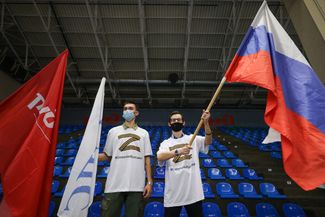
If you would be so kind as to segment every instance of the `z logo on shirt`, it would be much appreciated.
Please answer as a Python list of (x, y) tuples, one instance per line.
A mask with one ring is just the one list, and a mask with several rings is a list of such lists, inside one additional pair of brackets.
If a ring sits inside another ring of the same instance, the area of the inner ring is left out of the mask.
[(126, 138), (130, 138), (124, 142), (120, 147), (119, 150), (121, 151), (134, 150), (140, 152), (140, 148), (138, 146), (130, 145), (129, 144), (133, 142), (141, 140), (139, 136), (134, 134), (129, 133), (127, 134), (123, 134), (118, 136), (118, 139)]
[[(177, 159), (176, 155), (173, 159), (173, 162), (177, 163), (182, 161), (191, 159), (192, 158), (192, 154), (188, 154), (190, 155), (181, 155), (178, 160), (175, 159)], [(172, 151), (176, 149), (181, 148), (187, 145), (188, 144), (179, 144), (175, 145), (171, 147), (169, 147), (170, 151)]]

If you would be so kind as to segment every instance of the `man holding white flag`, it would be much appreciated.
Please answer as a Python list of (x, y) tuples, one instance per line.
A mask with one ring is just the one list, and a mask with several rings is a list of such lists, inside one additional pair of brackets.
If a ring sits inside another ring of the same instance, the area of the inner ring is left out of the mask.
[(71, 171), (71, 174), (68, 180), (61, 202), (58, 212), (58, 217), (86, 217), (88, 214), (88, 209), (92, 203), (93, 200), (96, 178), (99, 143), (100, 139), (102, 122), (104, 99), (104, 88), (106, 79), (102, 77), (102, 79), (91, 113), (81, 144)]
[[(125, 204), (125, 217), (132, 217), (143, 216), (142, 210), (143, 204), (142, 205), (143, 198), (149, 198), (152, 191), (152, 178), (150, 160), (152, 153), (149, 134), (146, 130), (141, 128), (136, 124), (135, 120), (139, 113), (137, 105), (133, 102), (125, 102), (123, 109), (123, 117), (125, 120), (124, 124), (113, 128), (108, 132), (104, 153), (99, 154), (99, 161), (107, 160), (111, 162), (105, 187), (104, 196), (102, 203), (101, 217), (116, 217), (120, 216), (120, 212), (123, 204)], [(145, 184), (145, 175), (147, 175), (147, 184)]]

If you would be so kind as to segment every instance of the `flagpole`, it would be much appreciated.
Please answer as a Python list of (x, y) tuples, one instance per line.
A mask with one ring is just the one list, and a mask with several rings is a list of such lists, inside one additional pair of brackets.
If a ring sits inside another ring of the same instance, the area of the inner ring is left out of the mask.
[[(209, 112), (211, 109), (215, 101), (219, 95), (223, 86), (226, 81), (226, 77), (224, 75), (220, 83), (211, 100), (208, 106), (205, 111)], [(199, 131), (202, 126), (203, 122), (203, 120), (201, 117), (199, 124), (198, 123), (197, 127), (190, 140), (189, 145), (192, 146), (192, 144)], [(173, 161), (176, 162), (177, 162), (180, 157), (181, 156), (176, 156)]]

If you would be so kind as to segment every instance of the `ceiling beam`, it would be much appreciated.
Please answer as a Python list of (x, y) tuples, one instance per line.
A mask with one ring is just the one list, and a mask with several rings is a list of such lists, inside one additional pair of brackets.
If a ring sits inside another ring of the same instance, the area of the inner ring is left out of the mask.
[[(59, 55), (59, 52), (50, 31), (50, 21), (51, 17), (49, 13), (48, 20), (48, 24), (46, 24), (45, 20), (44, 20), (40, 10), (35, 0), (33, 0), (33, 5), (36, 10), (38, 15), (45, 30), (48, 36), (53, 48), (55, 51), (56, 55)], [(71, 85), (74, 89), (75, 93), (77, 97), (77, 98), (81, 98), (80, 92), (76, 87), (68, 70), (66, 70), (66, 74)], [(49, 12), (51, 11), (50, 9)]]
[(183, 86), (181, 94), (181, 97), (182, 99), (180, 103), (180, 106), (184, 106), (183, 105), (185, 99), (186, 85), (187, 76), (188, 62), (189, 51), (190, 45), (190, 36), (192, 19), (193, 9), (194, 0), (190, 0), (189, 2), (187, 15), (187, 19), (186, 36), (186, 41), (184, 53), (183, 72)]
[(235, 20), (235, 24), (233, 30), (232, 36), (229, 48), (227, 57), (226, 58), (225, 64), (223, 66), (223, 70), (226, 71), (228, 67), (229, 63), (229, 61), (232, 49), (235, 46), (233, 46), (235, 39), (236, 35), (238, 35), (238, 30), (240, 18), (241, 15), (243, 10), (243, 7), (245, 0), (241, 0), (239, 11), (237, 15), (236, 14), (237, 19)]
[(149, 72), (148, 54), (148, 50), (146, 40), (146, 29), (145, 18), (144, 5), (142, 4), (142, 0), (138, 0), (138, 4), (139, 20), (140, 24), (141, 40), (143, 54), (144, 66), (145, 75), (146, 87), (148, 96), (149, 104), (152, 104), (152, 100), (151, 93), (148, 81), (149, 80), (148, 76)]
[[(23, 67), (26, 71), (26, 75), (23, 81), (26, 81), (29, 75), (30, 76), (31, 76), (30, 71), (31, 73), (31, 69), (30, 66), (34, 64), (36, 62), (38, 65), (40, 69), (41, 67), (41, 65), (37, 56), (36, 56), (34, 51), (29, 41), (23, 31), (21, 27), (17, 21), (10, 8), (4, 3), (2, 3), (2, 13), (3, 17), (5, 14), (5, 10), (7, 10), (13, 22), (24, 40), (24, 45), (26, 49), (24, 65), (22, 65)], [(6, 41), (11, 49), (14, 49), (8, 38), (6, 38), (5, 30), (2, 28), (1, 29), (2, 34), (5, 34), (4, 37)], [(18, 56), (16, 56), (19, 62), (22, 61), (20, 57)], [(34, 58), (30, 58), (29, 55), (30, 52), (32, 54)], [(15, 51), (12, 52), (16, 55), (18, 55), (19, 54)], [(1, 22), (4, 22), (4, 18), (3, 19), (2, 17)], [(3, 24), (1, 24), (1, 28), (2, 26), (3, 28)]]
[[(185, 81), (187, 85), (201, 85), (216, 86), (221, 82), (215, 81), (209, 81), (185, 80), (187, 81), (180, 80), (174, 85), (177, 86), (182, 85)], [(130, 85), (134, 84), (142, 85), (146, 84), (146, 80), (126, 79), (116, 79), (111, 81), (113, 82), (111, 83), (118, 84), (123, 84)], [(82, 84), (97, 84), (99, 83), (101, 79), (81, 78), (75, 81), (77, 82), (75, 83)], [(167, 85), (172, 86), (170, 82), (167, 80), (148, 80), (149, 85)], [(241, 87), (254, 86), (249, 84), (241, 83), (225, 83), (226, 87), (227, 85), (232, 86)]]
[[(112, 97), (115, 101), (116, 97), (116, 92), (114, 87), (112, 86), (111, 77), (109, 74), (108, 65), (108, 59), (107, 50), (108, 50), (107, 46), (103, 46), (100, 41), (99, 38), (97, 30), (98, 28), (97, 17), (98, 13), (93, 14), (90, 4), (88, 0), (85, 0), (86, 6), (93, 32), (93, 34), (94, 34), (97, 46), (101, 59), (102, 65), (108, 82)], [(102, 46), (106, 48), (105, 52), (105, 56), (102, 50)]]

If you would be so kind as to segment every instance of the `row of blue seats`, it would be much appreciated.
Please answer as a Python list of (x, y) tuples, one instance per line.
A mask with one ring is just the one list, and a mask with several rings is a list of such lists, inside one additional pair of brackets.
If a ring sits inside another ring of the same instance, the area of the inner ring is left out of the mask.
[[(211, 151), (209, 152), (211, 153), (207, 154), (200, 153), (200, 158), (203, 158), (203, 166), (208, 168), (211, 167), (216, 167), (216, 165), (214, 161), (209, 157), (213, 156), (211, 157), (218, 160), (217, 161), (218, 166), (226, 168), (229, 167), (239, 167), (237, 168), (247, 167), (247, 165), (240, 159), (236, 158), (236, 157), (232, 152), (228, 151), (224, 151), (222, 156), (221, 151)], [(73, 165), (75, 158), (75, 157), (78, 151), (77, 149), (70, 149), (66, 150), (62, 149), (57, 149), (56, 152), (55, 164), (58, 165), (68, 165), (66, 166)], [(232, 164), (229, 163), (227, 159), (222, 157), (228, 157), (226, 158), (231, 159)], [(103, 147), (100, 147), (99, 150), (100, 153), (103, 152)], [(68, 158), (63, 158), (66, 157)]]
[(274, 143), (264, 144), (259, 144), (259, 150), (265, 152), (271, 152), (273, 151), (280, 152), (282, 151), (281, 146), (281, 142), (272, 142)]
[[(59, 190), (60, 182), (57, 180), (53, 180), (52, 183), (52, 187), (51, 192), (54, 196), (58, 197), (62, 197), (65, 190), (65, 188), (66, 186), (63, 187), (61, 191), (57, 191)], [(103, 186), (101, 182), (96, 182), (95, 187), (94, 195), (97, 196), (97, 195), (101, 195), (103, 192)]]
[[(219, 168), (209, 168), (208, 171), (208, 178), (212, 180), (223, 180), (227, 179), (234, 180), (241, 180), (245, 179), (252, 180), (263, 180), (263, 177), (258, 176), (255, 170), (248, 168), (244, 168), (243, 171), (243, 176), (241, 176), (239, 171), (237, 169), (233, 168), (227, 168), (224, 176)], [(63, 167), (61, 166), (55, 166), (54, 169), (54, 177), (68, 178), (70, 175), (72, 167), (71, 166), (66, 169), (64, 173), (63, 171)], [(164, 179), (165, 177), (165, 168), (163, 167), (156, 167), (153, 178), (158, 179)], [(97, 172), (97, 177), (100, 178), (106, 178), (108, 174), (109, 168), (109, 166), (106, 166)], [(204, 170), (201, 169), (201, 177), (204, 181), (206, 178)]]
[[(75, 160), (75, 157), (67, 157), (66, 159), (63, 157), (55, 157), (55, 165), (58, 166), (56, 165), (67, 166), (72, 166)], [(98, 162), (98, 166), (109, 166), (110, 164), (109, 162), (105, 161), (100, 161), (102, 162)]]
[[(258, 199), (264, 197), (276, 199), (282, 199), (287, 197), (279, 193), (275, 186), (271, 183), (260, 183), (259, 186), (261, 194), (258, 194), (255, 188), (251, 183), (243, 182), (238, 184), (238, 190), (239, 194), (236, 194), (232, 185), (226, 182), (220, 182), (216, 184), (216, 191), (217, 195), (221, 198), (237, 198), (241, 197), (249, 199)], [(161, 182), (154, 182), (152, 196), (150, 197), (157, 198), (163, 198), (164, 194), (165, 183)], [(52, 194), (58, 197), (62, 197), (65, 189), (65, 185), (61, 191), (58, 191), (60, 183), (57, 179), (52, 182)], [(210, 184), (206, 182), (202, 184), (205, 198), (214, 198), (216, 197), (212, 190)], [(96, 182), (94, 196), (101, 195), (103, 192), (103, 187), (101, 182)]]
[(231, 159), (231, 163), (226, 159), (217, 159), (217, 165), (215, 162), (214, 160), (210, 158), (207, 158), (202, 160), (202, 166), (206, 168), (210, 168), (217, 167), (218, 164), (219, 167), (224, 168), (229, 168), (233, 167), (242, 168), (247, 168), (248, 166), (242, 160), (238, 158), (234, 159)]
[(260, 151), (265, 152), (270, 152), (270, 157), (278, 159), (282, 159), (282, 153), (281, 144), (280, 142), (276, 142), (268, 144), (262, 144), (262, 142), (266, 136), (268, 132), (264, 129), (258, 129), (238, 128), (228, 128), (222, 127), (222, 131), (230, 135), (242, 140), (252, 146), (257, 146)]
[[(221, 198), (239, 198), (241, 194), (241, 196), (245, 198), (252, 198), (256, 199), (264, 197), (278, 199), (286, 198), (286, 196), (279, 193), (275, 186), (271, 183), (260, 183), (259, 185), (260, 191), (262, 195), (258, 194), (254, 187), (251, 183), (244, 182), (239, 184), (238, 187), (239, 195), (234, 192), (234, 189), (230, 183), (224, 182), (220, 182), (216, 184), (216, 191), (217, 195)], [(162, 198), (164, 194), (164, 190), (165, 184), (162, 182), (154, 182), (153, 189), (152, 198)], [(214, 198), (216, 197), (212, 190), (210, 184), (206, 182), (202, 184), (205, 198)]]
[[(225, 151), (221, 152), (222, 151), (216, 151), (216, 149), (213, 145), (208, 147), (210, 152), (208, 154), (202, 153), (199, 154), (199, 157), (202, 158), (226, 158), (230, 159), (237, 158), (237, 157), (233, 152), (229, 151)], [(76, 156), (79, 146), (71, 145), (68, 146), (72, 148), (64, 147), (66, 148), (59, 148), (57, 147), (56, 151), (56, 155), (57, 157), (64, 156)], [(103, 152), (104, 147), (103, 146), (99, 147), (99, 153)]]
[(259, 148), (260, 151), (265, 152), (270, 152), (270, 156), (273, 158), (278, 159), (282, 159), (282, 154), (281, 143), (279, 142), (273, 142), (275, 143), (265, 144), (259, 144), (258, 148)]
[[(59, 166), (55, 166), (54, 169), (54, 173), (53, 175), (54, 177), (67, 178), (70, 176), (72, 167), (71, 166), (67, 168), (65, 172), (63, 172), (63, 167)], [(97, 174), (97, 177), (100, 178), (106, 178), (108, 174), (109, 168), (109, 164), (107, 161), (108, 166), (103, 167)]]
[(263, 128), (247, 128), (235, 127), (237, 128), (231, 127), (221, 127), (220, 130), (230, 135), (242, 140), (248, 144), (252, 146), (258, 146), (263, 140), (266, 137), (267, 133), (267, 129)]
[[(250, 217), (250, 214), (247, 208), (243, 203), (237, 202), (232, 202), (227, 204), (227, 217)], [(280, 217), (279, 213), (275, 207), (271, 203), (257, 203), (255, 207), (256, 217)], [(283, 217), (307, 217), (304, 211), (299, 205), (292, 203), (284, 203), (282, 206)], [(158, 202), (151, 202), (146, 205), (144, 212), (144, 217), (164, 217), (164, 208), (162, 203)], [(216, 203), (208, 202), (204, 202), (202, 205), (204, 217), (222, 217), (222, 215), (219, 207)], [(92, 204), (89, 209), (88, 217), (100, 217), (101, 209), (101, 202), (97, 201)], [(54, 201), (51, 201), (49, 213), (49, 217), (52, 217), (54, 213), (55, 205)], [(186, 211), (183, 207), (180, 214), (180, 217), (187, 217)], [(124, 217), (124, 206), (121, 211), (121, 216), (119, 217)]]
[[(148, 130), (149, 134), (151, 138), (151, 142), (153, 146), (153, 149), (155, 149), (159, 143), (161, 141), (170, 137), (171, 133), (169, 128), (158, 127), (157, 130)], [(70, 139), (69, 141), (59, 143), (57, 146), (59, 148), (78, 148), (76, 147), (80, 144), (82, 137), (82, 136), (79, 137), (74, 139)], [(112, 127), (108, 127), (110, 128), (103, 129), (101, 135), (100, 144), (104, 145), (106, 140), (108, 130)], [(185, 134), (186, 133), (190, 133), (194, 132), (195, 128), (193, 127), (188, 127), (184, 129)], [(204, 132), (202, 128), (199, 132), (199, 135), (204, 135)], [(161, 135), (162, 133), (162, 137)]]
[(85, 126), (83, 125), (63, 125), (65, 126), (60, 126), (59, 129), (59, 134), (66, 134), (81, 130), (85, 128)]
[[(229, 168), (225, 169), (225, 176), (223, 175), (221, 170), (218, 168), (209, 168), (208, 171), (208, 178), (212, 180), (223, 180), (227, 179), (234, 180), (241, 180), (245, 179), (252, 180), (263, 180), (263, 177), (259, 176), (255, 171), (255, 170), (249, 168), (245, 168), (241, 171), (243, 171), (243, 175), (242, 177), (238, 169), (233, 168)], [(165, 177), (165, 168), (163, 167), (156, 167), (156, 168), (154, 172), (154, 178), (157, 179), (164, 179)], [(100, 171), (99, 176), (103, 176), (106, 174), (107, 176), (108, 169), (104, 168)], [(205, 172), (201, 168), (201, 177), (203, 180), (206, 179)]]

